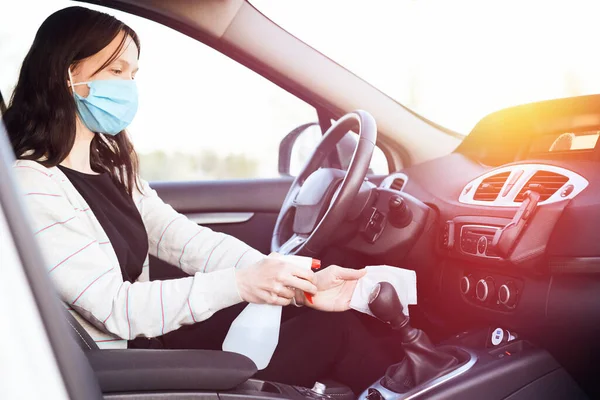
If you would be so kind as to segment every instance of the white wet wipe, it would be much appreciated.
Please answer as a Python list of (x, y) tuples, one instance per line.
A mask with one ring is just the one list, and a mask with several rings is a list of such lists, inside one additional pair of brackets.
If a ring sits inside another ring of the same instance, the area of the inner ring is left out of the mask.
[(408, 305), (413, 305), (417, 304), (416, 274), (414, 271), (386, 265), (365, 267), (367, 274), (359, 280), (352, 297), (350, 304), (350, 308), (374, 316), (368, 307), (369, 297), (370, 293), (377, 283), (385, 281), (390, 283), (395, 289), (404, 308), (404, 315), (409, 315)]

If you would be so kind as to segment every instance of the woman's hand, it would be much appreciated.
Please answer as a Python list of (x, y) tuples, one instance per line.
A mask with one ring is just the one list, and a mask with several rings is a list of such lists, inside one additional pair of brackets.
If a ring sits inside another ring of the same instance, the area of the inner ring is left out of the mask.
[(296, 295), (296, 302), (323, 311), (329, 311), (336, 312), (348, 310), (351, 299), (358, 280), (366, 274), (366, 270), (359, 270), (344, 268), (336, 265), (332, 265), (314, 274), (316, 278), (317, 293), (312, 298), (312, 303), (308, 301), (302, 293)]
[(295, 288), (312, 294), (317, 294), (317, 288), (314, 283), (316, 280), (314, 271), (299, 267), (286, 261), (276, 254), (273, 254), (247, 268), (236, 271), (236, 281), (238, 290), (241, 297), (244, 301), (251, 303), (264, 303), (276, 305), (288, 305), (295, 294)]

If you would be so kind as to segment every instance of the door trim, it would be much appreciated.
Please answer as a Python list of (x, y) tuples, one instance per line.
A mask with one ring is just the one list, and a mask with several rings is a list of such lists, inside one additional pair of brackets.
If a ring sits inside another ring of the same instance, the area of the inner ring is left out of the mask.
[(187, 218), (196, 223), (200, 225), (221, 224), (230, 224), (243, 223), (249, 221), (255, 214), (251, 212), (216, 212), (212, 213), (206, 212), (208, 213), (189, 213), (185, 214)]

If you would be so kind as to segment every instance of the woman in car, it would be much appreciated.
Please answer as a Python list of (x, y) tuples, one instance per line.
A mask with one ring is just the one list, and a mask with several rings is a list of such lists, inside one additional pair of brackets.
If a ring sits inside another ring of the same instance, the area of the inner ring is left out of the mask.
[[(70, 7), (54, 13), (41, 26), (23, 63), (10, 105), (4, 116), (16, 158), (15, 170), (32, 218), (32, 228), (47, 260), (50, 274), (61, 298), (101, 348), (147, 347), (220, 349), (231, 322), (244, 307), (244, 302), (282, 305), (303, 304), (315, 310), (302, 309), (282, 324), (279, 344), (269, 366), (258, 374), (260, 378), (306, 386), (327, 375), (346, 384), (357, 393), (383, 374), (387, 366), (396, 360), (371, 337), (354, 314), (346, 312), (357, 280), (364, 272), (332, 266), (315, 273), (291, 264), (276, 255), (266, 256), (234, 238), (197, 225), (163, 202), (138, 174), (137, 156), (125, 130), (135, 115), (138, 100), (134, 77), (138, 68), (140, 41), (133, 30), (112, 16), (80, 7)], [(191, 276), (185, 278), (161, 281), (149, 281), (149, 254), (176, 266)], [(314, 295), (312, 303), (306, 302), (304, 292)]]

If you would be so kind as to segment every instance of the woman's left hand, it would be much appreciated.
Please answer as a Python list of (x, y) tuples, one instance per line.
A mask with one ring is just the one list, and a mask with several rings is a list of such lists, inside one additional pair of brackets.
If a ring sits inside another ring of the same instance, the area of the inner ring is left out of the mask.
[[(344, 268), (336, 265), (332, 265), (324, 269), (315, 273), (315, 283), (318, 290), (316, 294), (312, 296), (312, 304), (303, 294), (296, 296), (297, 302), (318, 310), (324, 311), (337, 312), (348, 310), (351, 299), (358, 280), (366, 274), (366, 270), (359, 270)], [(298, 301), (300, 297), (301, 301)]]

